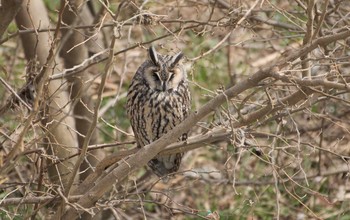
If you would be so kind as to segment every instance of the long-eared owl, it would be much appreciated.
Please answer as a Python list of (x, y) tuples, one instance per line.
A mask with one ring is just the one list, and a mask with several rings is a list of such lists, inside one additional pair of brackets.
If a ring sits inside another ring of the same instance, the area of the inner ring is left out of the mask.
[[(190, 109), (190, 94), (188, 86), (187, 75), (185, 68), (182, 64), (183, 53), (180, 52), (175, 55), (162, 55), (157, 53), (152, 45), (149, 49), (149, 59), (144, 62), (138, 69), (132, 80), (127, 96), (127, 112), (136, 140), (138, 147), (143, 147), (158, 139), (164, 134), (168, 132), (186, 118)], [(156, 175), (161, 177), (171, 173), (176, 172), (179, 168), (183, 154), (177, 153), (171, 155), (157, 156), (148, 162), (148, 165)], [(184, 140), (188, 137), (186, 132), (178, 140)]]

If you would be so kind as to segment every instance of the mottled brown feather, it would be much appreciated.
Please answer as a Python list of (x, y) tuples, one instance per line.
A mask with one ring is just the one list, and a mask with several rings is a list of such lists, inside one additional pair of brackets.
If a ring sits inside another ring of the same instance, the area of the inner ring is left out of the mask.
[[(127, 112), (138, 146), (142, 147), (158, 139), (181, 122), (187, 117), (191, 104), (189, 88), (188, 89), (187, 75), (184, 67), (181, 63), (182, 53), (179, 53), (173, 56), (157, 54), (154, 48), (149, 48), (150, 60), (145, 61), (138, 69), (133, 78), (128, 91), (127, 100)], [(149, 161), (148, 165), (153, 171), (157, 175), (161, 177), (171, 173), (176, 172), (179, 168), (183, 154), (178, 153), (172, 155), (158, 156)], [(179, 140), (184, 140), (188, 137), (186, 132)]]

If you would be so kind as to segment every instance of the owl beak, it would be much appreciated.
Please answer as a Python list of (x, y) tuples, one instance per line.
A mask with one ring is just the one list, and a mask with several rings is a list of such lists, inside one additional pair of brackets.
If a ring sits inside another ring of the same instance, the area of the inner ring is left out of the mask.
[(162, 82), (162, 91), (166, 91), (166, 82)]

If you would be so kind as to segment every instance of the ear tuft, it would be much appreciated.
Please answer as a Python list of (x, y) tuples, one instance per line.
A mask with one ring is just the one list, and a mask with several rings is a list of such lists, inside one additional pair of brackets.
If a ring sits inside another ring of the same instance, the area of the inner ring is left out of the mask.
[(178, 64), (179, 61), (183, 58), (184, 54), (181, 52), (180, 52), (175, 55), (173, 57), (171, 61), (171, 66), (176, 66), (174, 65)]
[(154, 65), (158, 65), (159, 63), (158, 56), (156, 51), (154, 47), (152, 46), (150, 46), (149, 51), (149, 56), (151, 60), (154, 64)]

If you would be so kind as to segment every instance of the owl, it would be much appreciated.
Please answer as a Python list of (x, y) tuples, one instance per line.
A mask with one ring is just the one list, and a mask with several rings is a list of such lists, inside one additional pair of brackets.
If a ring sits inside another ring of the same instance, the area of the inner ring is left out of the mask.
[[(149, 59), (144, 62), (138, 69), (135, 74), (129, 87), (127, 97), (127, 114), (130, 120), (138, 147), (142, 147), (149, 144), (158, 139), (164, 134), (168, 132), (186, 118), (190, 110), (190, 95), (185, 67), (181, 63), (184, 54), (180, 52), (173, 56), (169, 55), (159, 55), (152, 45), (148, 50), (149, 55)], [(157, 156), (148, 162), (148, 165), (157, 176), (162, 177), (177, 171), (180, 165), (183, 153), (170, 154), (172, 155)], [(179, 139), (179, 141), (187, 139), (187, 133), (184, 133)]]

